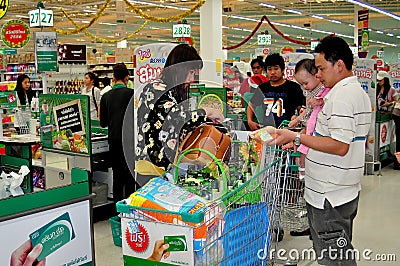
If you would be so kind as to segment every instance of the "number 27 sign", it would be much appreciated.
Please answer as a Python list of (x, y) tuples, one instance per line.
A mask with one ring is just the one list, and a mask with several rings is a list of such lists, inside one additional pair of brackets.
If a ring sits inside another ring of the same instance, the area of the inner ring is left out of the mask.
[(30, 27), (54, 26), (53, 25), (53, 12), (52, 10), (40, 9), (35, 9), (37, 10), (33, 10), (29, 11), (29, 15)]

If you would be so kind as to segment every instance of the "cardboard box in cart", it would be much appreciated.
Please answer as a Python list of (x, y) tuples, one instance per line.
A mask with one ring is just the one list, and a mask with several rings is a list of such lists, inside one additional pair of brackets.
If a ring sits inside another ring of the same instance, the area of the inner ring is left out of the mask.
[[(222, 214), (218, 206), (206, 206), (205, 200), (191, 193), (160, 178), (154, 178), (131, 197), (133, 206), (128, 205), (121, 202), (117, 203), (117, 210), (122, 213), (121, 227), (122, 231), (122, 246), (125, 265), (195, 265), (195, 256), (202, 256), (210, 247), (204, 248), (208, 240), (218, 238), (218, 232), (222, 232)], [(153, 263), (158, 260), (158, 264)]]

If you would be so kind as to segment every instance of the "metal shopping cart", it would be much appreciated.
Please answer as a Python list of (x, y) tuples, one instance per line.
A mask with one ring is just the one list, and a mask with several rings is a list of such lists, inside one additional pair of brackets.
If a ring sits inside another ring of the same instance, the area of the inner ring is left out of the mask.
[[(122, 245), (125, 265), (147, 265), (148, 261), (156, 258), (167, 265), (222, 265), (226, 266), (261, 265), (274, 265), (274, 255), (269, 253), (277, 248), (277, 243), (273, 228), (279, 228), (280, 209), (283, 195), (280, 187), (282, 179), (285, 175), (283, 171), (285, 152), (280, 152), (270, 147), (262, 146), (260, 162), (261, 170), (242, 185), (206, 205), (200, 215), (191, 215), (191, 210), (187, 213), (169, 211), (151, 208), (134, 207), (122, 202), (117, 202), (117, 210), (120, 214), (122, 222)], [(156, 249), (166, 243), (170, 245), (167, 251), (157, 253)]]
[[(308, 222), (306, 206), (306, 203), (304, 199), (304, 193), (305, 185), (304, 180), (301, 176), (299, 163), (300, 159), (300, 153), (296, 152), (292, 149), (288, 149), (285, 151), (286, 157), (286, 166), (284, 173), (284, 178), (282, 178), (281, 185), (284, 192), (280, 203), (282, 211), (281, 224), (284, 230), (297, 231), (304, 231), (309, 227)], [(299, 131), (303, 128), (288, 128), (289, 121), (283, 121), (279, 128), (287, 128), (295, 131)]]

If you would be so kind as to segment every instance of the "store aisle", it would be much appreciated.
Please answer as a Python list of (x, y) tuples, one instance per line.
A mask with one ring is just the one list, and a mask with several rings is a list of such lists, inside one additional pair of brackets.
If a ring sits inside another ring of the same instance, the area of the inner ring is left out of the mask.
[[(400, 258), (400, 253), (399, 249), (400, 245), (399, 229), (400, 213), (399, 205), (400, 199), (400, 171), (396, 171), (392, 170), (392, 164), (382, 169), (382, 176), (372, 175), (364, 176), (362, 180), (362, 192), (360, 198), (359, 211), (355, 221), (354, 230), (354, 243), (355, 247), (360, 253), (360, 260), (357, 266), (370, 265), (398, 265)], [(108, 221), (102, 221), (94, 224), (95, 249), (97, 266), (116, 266), (123, 265), (122, 254), (121, 249), (113, 244), (110, 225)], [(308, 236), (296, 237), (291, 237), (287, 231), (283, 241), (279, 243), (279, 248), (285, 249), (288, 253), (291, 249), (297, 249), (300, 253), (305, 249), (311, 248), (312, 244)], [(364, 252), (364, 257), (377, 258), (385, 258), (396, 256), (397, 261), (386, 262), (373, 260), (368, 261), (362, 258)], [(302, 266), (313, 266), (318, 265), (315, 261), (303, 260), (297, 265)]]

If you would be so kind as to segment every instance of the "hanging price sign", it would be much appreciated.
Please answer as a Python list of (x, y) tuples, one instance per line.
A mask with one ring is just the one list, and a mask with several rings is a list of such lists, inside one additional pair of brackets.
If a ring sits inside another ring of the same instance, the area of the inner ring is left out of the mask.
[(52, 10), (40, 9), (35, 9), (37, 10), (33, 10), (29, 11), (29, 15), (30, 27), (37, 27), (48, 26), (52, 27), (53, 25), (53, 12)]
[(191, 26), (187, 24), (177, 24), (173, 25), (173, 36), (174, 38), (185, 37), (191, 37)]
[(258, 35), (258, 45), (271, 45), (271, 35), (269, 34), (260, 34), (262, 35)]
[(316, 46), (320, 43), (317, 41), (311, 41), (311, 49), (312, 51), (315, 50)]

